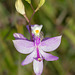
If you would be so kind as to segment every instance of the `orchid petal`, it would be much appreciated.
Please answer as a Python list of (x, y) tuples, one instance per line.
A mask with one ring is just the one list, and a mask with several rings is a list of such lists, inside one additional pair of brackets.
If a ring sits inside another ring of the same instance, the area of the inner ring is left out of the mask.
[(52, 51), (58, 48), (61, 42), (61, 36), (56, 36), (58, 37), (55, 37), (45, 40), (41, 42), (41, 46), (40, 47), (42, 50), (47, 52)]
[(36, 75), (41, 75), (43, 70), (43, 61), (40, 61), (40, 62), (34, 59), (33, 64), (33, 68)]
[(32, 62), (34, 58), (35, 54), (35, 51), (32, 52), (32, 53), (28, 55), (22, 63), (23, 66), (28, 64)]
[(42, 40), (43, 41), (50, 39), (51, 38), (47, 37)]
[[(34, 36), (39, 36), (41, 30), (43, 26), (44, 25), (39, 25), (35, 24), (32, 28), (31, 26), (32, 32), (32, 34), (36, 35)], [(38, 33), (36, 33), (36, 30), (38, 30)]]
[[(30, 33), (29, 26), (29, 25), (26, 26), (26, 27)], [(34, 27), (34, 25), (31, 25), (31, 27)]]
[(43, 57), (46, 61), (52, 61), (60, 59), (56, 56), (51, 55), (53, 54), (45, 53), (44, 51), (40, 50), (40, 52)]
[(34, 43), (30, 41), (26, 40), (13, 40), (14, 45), (17, 51), (21, 53), (26, 54), (31, 53), (34, 49)]
[(14, 33), (13, 35), (15, 38), (16, 39), (26, 39), (22, 34), (18, 33)]

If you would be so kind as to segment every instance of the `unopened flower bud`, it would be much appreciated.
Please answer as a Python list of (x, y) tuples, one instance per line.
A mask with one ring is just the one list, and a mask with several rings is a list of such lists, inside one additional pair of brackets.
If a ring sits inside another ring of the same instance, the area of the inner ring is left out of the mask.
[(16, 10), (21, 14), (24, 15), (25, 13), (25, 12), (24, 6), (21, 0), (17, 0), (15, 3)]

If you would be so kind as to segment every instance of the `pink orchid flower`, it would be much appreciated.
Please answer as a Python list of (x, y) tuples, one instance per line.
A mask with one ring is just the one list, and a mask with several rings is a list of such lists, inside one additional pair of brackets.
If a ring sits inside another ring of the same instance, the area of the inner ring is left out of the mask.
[(61, 42), (61, 36), (52, 37), (52, 38), (45, 39), (41, 41), (39, 36), (42, 26), (43, 25), (39, 26), (37, 25), (36, 27), (36, 25), (32, 27), (31, 26), (32, 32), (35, 36), (34, 37), (34, 41), (27, 40), (23, 35), (18, 33), (14, 33), (14, 38), (15, 36), (16, 40), (13, 40), (14, 45), (17, 51), (23, 54), (29, 54), (22, 63), (22, 65), (26, 65), (32, 62), (33, 60), (33, 68), (36, 75), (41, 75), (43, 70), (43, 59), (45, 59), (47, 61), (51, 61), (58, 60), (58, 57), (56, 56), (51, 55), (53, 54), (45, 53), (48, 52), (53, 51), (58, 48)]

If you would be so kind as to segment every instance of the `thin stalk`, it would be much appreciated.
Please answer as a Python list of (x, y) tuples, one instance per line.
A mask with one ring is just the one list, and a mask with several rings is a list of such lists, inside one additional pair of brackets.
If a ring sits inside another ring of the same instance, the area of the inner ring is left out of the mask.
[(29, 23), (29, 19), (27, 17), (25, 13), (24, 15), (23, 15), (28, 23)]
[(31, 3), (30, 5), (33, 11), (35, 11)]
[(35, 11), (31, 3), (30, 5), (33, 11), (33, 13), (29, 21), (29, 25), (30, 35), (31, 40), (32, 40), (32, 36), (31, 25), (31, 20), (35, 13)]
[(33, 12), (32, 16), (30, 17), (30, 21), (24, 13), (23, 17), (24, 16), (26, 20), (29, 24), (30, 36), (30, 37), (32, 41), (32, 36), (31, 25), (31, 20), (35, 13), (35, 11), (32, 5), (33, 4), (30, 4), (31, 8), (32, 8)]
[(32, 41), (32, 35), (31, 26), (31, 22), (33, 15), (34, 17), (35, 12), (36, 11), (34, 11), (29, 21), (29, 25), (30, 35)]

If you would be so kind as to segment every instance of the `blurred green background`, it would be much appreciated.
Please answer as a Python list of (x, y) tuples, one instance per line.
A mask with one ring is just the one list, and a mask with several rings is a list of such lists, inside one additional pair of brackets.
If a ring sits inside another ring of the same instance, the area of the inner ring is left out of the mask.
[[(57, 50), (53, 52), (49, 52), (59, 57), (59, 60), (55, 61), (50, 61), (48, 62), (44, 60), (44, 69), (42, 75), (75, 75), (75, 0), (46, 0), (45, 4), (36, 12), (32, 19), (31, 24), (38, 24), (38, 25), (42, 24), (43, 26), (42, 30), (44, 33), (44, 37), (52, 37), (60, 35), (62, 35), (62, 40), (61, 44)], [(15, 8), (15, 0), (0, 0), (0, 75), (35, 75), (32, 67), (32, 63), (28, 65), (24, 66), (21, 66), (21, 62), (24, 60), (27, 55), (20, 54), (20, 53), (16, 51), (15, 47), (13, 45), (12, 40), (14, 39), (13, 34), (14, 33), (16, 32), (21, 33), (27, 38), (28, 38), (29, 40), (30, 36), (27, 29), (26, 30), (26, 25), (28, 24), (23, 16), (18, 13)], [(28, 17), (29, 19), (33, 12), (33, 11), (28, 3), (23, 0), (23, 2), (25, 6), (26, 10), (26, 14)], [(38, 4), (39, 0), (32, 0), (32, 4), (34, 8), (36, 8)]]

